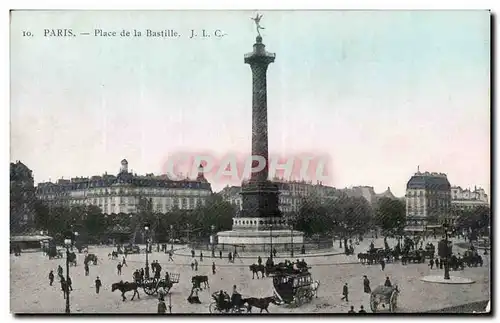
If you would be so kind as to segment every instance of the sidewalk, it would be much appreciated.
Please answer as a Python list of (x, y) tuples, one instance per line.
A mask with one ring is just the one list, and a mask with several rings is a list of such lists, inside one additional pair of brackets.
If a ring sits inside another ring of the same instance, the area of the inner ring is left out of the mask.
[[(306, 252), (306, 254), (302, 254), (299, 252), (294, 252), (294, 257), (299, 259), (311, 257), (323, 257), (330, 256), (343, 255), (344, 253), (338, 250), (334, 249), (326, 249), (316, 252)], [(238, 255), (239, 258), (248, 259), (254, 259), (259, 256), (263, 257), (268, 253), (260, 252), (239, 252)], [(191, 249), (187, 248), (179, 248), (174, 251), (174, 255), (180, 256), (191, 257)], [(211, 258), (211, 251), (207, 250), (196, 250), (195, 248), (195, 257), (199, 257), (201, 251), (204, 253), (204, 257)], [(279, 258), (290, 259), (290, 252), (279, 252), (275, 258)], [(228, 253), (230, 251), (223, 251), (223, 259), (227, 259)], [(215, 253), (217, 259), (219, 259), (219, 253), (217, 250)]]

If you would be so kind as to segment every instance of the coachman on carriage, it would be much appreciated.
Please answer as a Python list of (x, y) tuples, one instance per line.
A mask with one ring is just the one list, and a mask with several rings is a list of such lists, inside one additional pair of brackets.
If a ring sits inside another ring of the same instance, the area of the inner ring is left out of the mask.
[(386, 286), (379, 286), (374, 289), (371, 294), (370, 299), (370, 306), (373, 313), (377, 312), (378, 307), (381, 303), (384, 309), (386, 305), (389, 305), (389, 312), (395, 312), (397, 307), (397, 300), (399, 292), (398, 286), (395, 285), (390, 287)]

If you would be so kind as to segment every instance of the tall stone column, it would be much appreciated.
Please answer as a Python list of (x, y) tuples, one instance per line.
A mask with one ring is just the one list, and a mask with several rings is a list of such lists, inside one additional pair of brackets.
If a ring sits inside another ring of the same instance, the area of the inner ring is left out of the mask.
[[(252, 156), (260, 156), (266, 161), (264, 169), (256, 173), (252, 173), (251, 181), (264, 181), (268, 179), (268, 163), (269, 159), (268, 154), (268, 133), (267, 110), (267, 69), (269, 64), (275, 61), (275, 54), (266, 52), (261, 36), (257, 36), (253, 52), (245, 55), (245, 63), (250, 65), (253, 79), (252, 86)], [(257, 164), (256, 160), (254, 163)]]
[[(278, 197), (279, 191), (277, 186), (268, 180), (269, 159), (268, 150), (268, 133), (267, 110), (267, 80), (266, 76), (268, 65), (275, 61), (275, 54), (266, 51), (261, 36), (257, 36), (252, 52), (245, 55), (244, 59), (245, 63), (250, 65), (252, 74), (252, 156), (260, 156), (265, 162), (265, 167), (259, 172), (252, 173), (249, 182), (242, 184), (242, 213), (242, 217), (268, 218), (279, 217), (280, 213), (278, 206), (279, 201)], [(254, 161), (255, 168), (258, 161)]]

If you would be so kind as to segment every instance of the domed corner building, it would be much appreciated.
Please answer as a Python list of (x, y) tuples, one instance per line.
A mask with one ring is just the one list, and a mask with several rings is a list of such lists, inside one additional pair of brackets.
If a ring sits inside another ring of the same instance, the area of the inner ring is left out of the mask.
[(407, 221), (405, 231), (410, 234), (425, 235), (433, 235), (441, 233), (443, 229), (442, 225), (445, 219), (450, 219), (451, 213), (451, 186), (446, 174), (433, 172), (423, 172), (417, 171), (410, 179), (407, 184), (406, 193), (406, 217)]

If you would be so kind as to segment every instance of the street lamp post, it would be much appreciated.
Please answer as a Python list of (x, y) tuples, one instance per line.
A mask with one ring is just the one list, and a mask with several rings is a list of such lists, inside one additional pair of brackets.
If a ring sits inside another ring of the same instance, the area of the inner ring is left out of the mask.
[(273, 251), (272, 238), (272, 234), (273, 224), (270, 224), (270, 259), (273, 260)]
[(150, 226), (149, 228), (149, 224), (145, 224), (144, 228), (146, 235), (146, 260), (145, 267), (148, 268), (149, 266), (148, 259), (149, 245), (148, 247), (149, 239), (149, 235), (148, 237)]
[(446, 219), (443, 224), (443, 227), (445, 231), (446, 255), (445, 259), (444, 274), (444, 278), (445, 280), (449, 280), (450, 279), (449, 270), (449, 259), (448, 252), (449, 254), (448, 245), (448, 223)]
[(290, 224), (291, 232), (291, 250), (290, 255), (291, 253), (291, 258), (295, 257), (294, 256), (294, 249), (293, 234), (294, 226), (293, 228), (293, 223)]
[(170, 225), (170, 242), (172, 246), (173, 249), (173, 225)]
[(214, 245), (215, 241), (214, 240), (214, 235), (215, 225), (211, 225), (211, 244), (212, 258), (215, 258), (215, 254)]
[(64, 291), (66, 295), (66, 306), (65, 310), (66, 314), (70, 314), (70, 306), (69, 291), (69, 287), (68, 283), (70, 278), (69, 277), (69, 261), (70, 247), (72, 246), (73, 242), (73, 236), (77, 236), (79, 232), (70, 232), (64, 242), (66, 249), (66, 278), (65, 291)]

